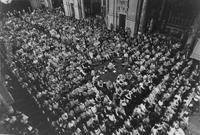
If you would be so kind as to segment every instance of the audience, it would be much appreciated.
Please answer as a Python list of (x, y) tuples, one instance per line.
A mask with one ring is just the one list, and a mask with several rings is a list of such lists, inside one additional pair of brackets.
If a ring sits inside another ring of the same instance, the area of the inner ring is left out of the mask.
[(39, 135), (39, 133), (38, 129), (32, 127), (29, 121), (29, 117), (24, 114), (23, 113), (18, 111), (14, 111), (14, 112), (8, 115), (5, 119), (0, 121), (0, 125), (4, 127), (4, 128), (8, 130), (9, 133), (23, 135)]
[(8, 57), (12, 59), (8, 62), (13, 72), (17, 77), (22, 86), (31, 94), (51, 124), (60, 135), (68, 134), (77, 135), (85, 134), (98, 135), (108, 134), (125, 135), (184, 135), (187, 129), (189, 115), (193, 112), (193, 108), (199, 101), (199, 97), (200, 87), (199, 83), (200, 77), (198, 62), (188, 57), (180, 42), (158, 33), (150, 34), (139, 34), (135, 37), (130, 37), (129, 31), (118, 30), (116, 31), (108, 30), (103, 20), (95, 18), (89, 18), (78, 20), (70, 17), (66, 17), (62, 11), (58, 8), (53, 10), (35, 10), (31, 13), (9, 13), (5, 22), (1, 22), (0, 39), (2, 45), (6, 45), (7, 50), (12, 50)]

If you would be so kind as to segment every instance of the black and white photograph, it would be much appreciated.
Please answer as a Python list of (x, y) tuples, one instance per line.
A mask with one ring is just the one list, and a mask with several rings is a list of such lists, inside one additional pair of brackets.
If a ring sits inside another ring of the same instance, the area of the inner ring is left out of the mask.
[(200, 135), (200, 0), (0, 0), (0, 135)]

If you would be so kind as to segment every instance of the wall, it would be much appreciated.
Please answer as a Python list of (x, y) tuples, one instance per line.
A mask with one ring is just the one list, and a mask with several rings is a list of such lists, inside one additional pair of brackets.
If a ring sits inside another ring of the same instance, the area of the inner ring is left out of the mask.
[(127, 16), (126, 27), (129, 27), (130, 28), (132, 33), (131, 34), (133, 35), (135, 29), (136, 19), (137, 10), (138, 0), (129, 0), (129, 4), (128, 15)]
[(136, 19), (137, 8), (138, 2), (140, 0), (109, 0), (107, 4), (108, 8), (109, 8), (109, 10), (106, 17), (107, 21), (107, 26), (109, 30), (112, 23), (114, 25), (114, 29), (116, 29), (116, 28), (119, 24), (119, 15), (122, 14), (126, 15), (126, 20), (125, 24), (126, 24), (125, 28), (127, 27), (131, 29), (131, 34), (133, 35), (135, 27)]
[(72, 4), (73, 6), (74, 4), (74, 0), (63, 0), (63, 3), (66, 17), (67, 16), (73, 16), (73, 13), (75, 13), (75, 11), (73, 11), (74, 6), (72, 8)]
[(72, 16), (72, 11), (71, 10), (73, 9), (71, 9), (69, 0), (63, 0), (63, 4), (66, 17), (67, 16)]
[(13, 10), (20, 11), (24, 10), (28, 11), (29, 9), (27, 8), (32, 6), (31, 5), (29, 1), (27, 0), (13, 0), (11, 3), (7, 4), (1, 3), (0, 1), (0, 12), (1, 12), (5, 13), (9, 11), (12, 12)]
[(33, 9), (36, 9), (41, 7), (41, 5), (40, 0), (29, 0)]
[(74, 10), (75, 14), (75, 18), (77, 19), (80, 19), (80, 11), (79, 4), (79, 0), (74, 0), (74, 8), (75, 12)]
[(107, 17), (108, 21), (107, 20), (108, 24), (107, 25), (108, 29), (111, 29), (111, 24), (113, 24), (114, 26), (115, 20), (114, 22), (116, 13), (114, 10), (115, 10), (115, 4), (117, 0), (108, 0), (108, 3), (107, 4), (109, 5), (108, 9), (108, 13)]
[(200, 38), (198, 38), (196, 44), (195, 43), (195, 48), (194, 48), (192, 53), (190, 57), (199, 61), (200, 61)]
[(39, 0), (41, 4), (48, 8), (53, 8), (52, 3), (52, 1), (50, 0)]
[(29, 0), (33, 9), (35, 9), (39, 8), (43, 5), (48, 8), (53, 8), (52, 1), (53, 0)]
[[(73, 16), (73, 11), (72, 11), (74, 8), (74, 16), (77, 20), (78, 19), (84, 18), (85, 14), (84, 16), (84, 9), (83, 0), (63, 0), (63, 4), (66, 17), (67, 16)], [(72, 7), (73, 4), (73, 9)]]

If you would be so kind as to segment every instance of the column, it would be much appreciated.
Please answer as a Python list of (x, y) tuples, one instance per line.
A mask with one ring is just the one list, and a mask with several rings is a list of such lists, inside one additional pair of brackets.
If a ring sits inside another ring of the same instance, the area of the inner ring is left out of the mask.
[(90, 0), (90, 15), (93, 15), (93, 4), (94, 0)]
[(85, 18), (84, 6), (84, 2), (85, 1), (81, 0), (81, 6), (82, 18)]
[(79, 9), (80, 11), (78, 4), (79, 4), (78, 0), (74, 0), (74, 7), (75, 17), (76, 19), (80, 19), (80, 18)]
[(69, 0), (63, 0), (63, 4), (66, 17), (67, 16), (71, 16), (72, 14), (70, 5)]
[(142, 3), (143, 1), (142, 0), (138, 0), (137, 7), (136, 16), (136, 20), (135, 23), (136, 21), (135, 25), (134, 34), (135, 36), (138, 32), (140, 21), (140, 17), (141, 13)]
[(166, 3), (166, 0), (162, 0), (162, 3), (159, 15), (158, 21), (161, 21), (163, 16), (164, 11)]
[(53, 8), (52, 1), (53, 0), (48, 0), (48, 6), (49, 8)]
[(109, 2), (110, 1), (106, 0), (106, 12), (104, 20), (105, 20), (107, 27), (108, 25), (108, 16), (109, 6)]
[(101, 14), (103, 17), (103, 19), (106, 15), (106, 3), (104, 3), (104, 0), (101, 0)]
[(114, 30), (116, 30), (117, 22), (117, 0), (114, 0), (114, 13), (113, 11), (114, 15), (114, 21), (113, 19)]
[(109, 0), (106, 0), (106, 15), (108, 15), (109, 11)]
[(108, 0), (108, 6), (109, 4), (108, 11), (108, 24), (107, 25), (108, 29), (111, 29), (111, 24), (114, 25), (114, 1), (116, 0)]
[(101, 0), (101, 15), (103, 15), (104, 11), (104, 4), (103, 0)]
[(147, 17), (146, 19), (147, 14), (146, 16), (147, 12), (147, 8), (148, 0), (143, 0), (143, 3), (142, 8), (140, 21), (139, 28), (139, 32), (144, 33), (145, 32), (146, 22)]
[(162, 21), (164, 12), (166, 5), (166, 0), (163, 0), (162, 3), (160, 11), (158, 21), (160, 30), (161, 28), (161, 31), (164, 27), (163, 28), (163, 23), (165, 23), (165, 20), (163, 20)]
[(48, 7), (48, 0), (44, 0), (44, 3), (45, 7)]
[(137, 10), (138, 2), (142, 0), (129, 0), (129, 6), (128, 10), (126, 23), (126, 27), (129, 27), (131, 30), (131, 34), (132, 36), (135, 30), (136, 24)]
[(104, 5), (103, 0), (101, 0), (101, 7), (105, 6)]

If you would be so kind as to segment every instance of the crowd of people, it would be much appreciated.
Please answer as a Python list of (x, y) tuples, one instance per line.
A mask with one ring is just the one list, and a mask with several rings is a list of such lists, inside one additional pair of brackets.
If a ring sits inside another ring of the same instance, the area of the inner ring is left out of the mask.
[(23, 113), (19, 111), (15, 111), (11, 113), (8, 113), (10, 114), (4, 116), (5, 118), (1, 120), (0, 121), (0, 126), (4, 128), (7, 132), (11, 134), (24, 135), (39, 135), (39, 132), (37, 128), (34, 128), (29, 120), (29, 117)]
[(2, 45), (6, 45), (5, 50), (13, 50), (7, 57), (11, 59), (8, 63), (21, 84), (34, 98), (38, 105), (43, 111), (44, 115), (50, 123), (60, 135), (68, 134), (77, 135), (85, 134), (94, 135), (181, 135), (185, 135), (188, 125), (189, 116), (191, 113), (195, 104), (199, 102), (200, 88), (199, 62), (189, 58), (187, 51), (183, 49), (181, 43), (163, 35), (158, 33), (152, 34), (139, 34), (134, 37), (130, 37), (130, 32), (121, 30), (114, 31), (107, 29), (103, 20), (94, 18), (89, 18), (77, 20), (70, 17), (66, 17), (59, 8), (51, 10), (35, 10), (31, 13), (21, 12), (23, 13), (8, 14), (8, 18), (1, 22), (0, 39)]

